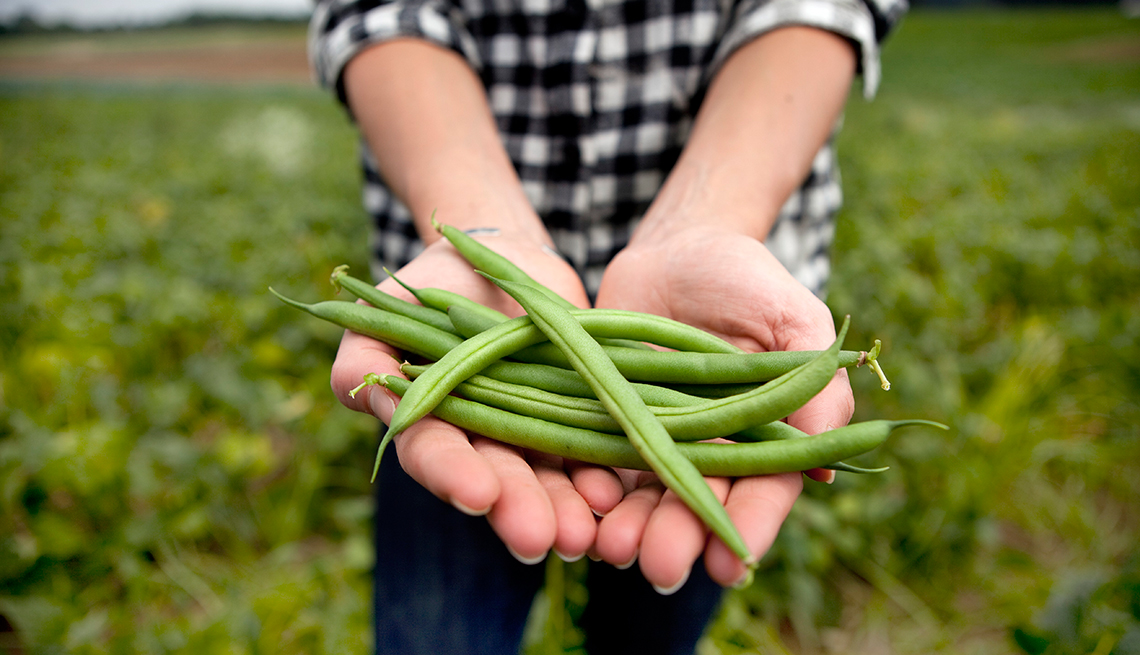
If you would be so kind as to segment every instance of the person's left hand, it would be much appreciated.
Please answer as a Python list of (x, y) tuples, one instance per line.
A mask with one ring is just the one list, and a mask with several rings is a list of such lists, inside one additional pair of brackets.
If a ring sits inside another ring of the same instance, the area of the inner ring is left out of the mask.
[[(669, 317), (710, 331), (749, 351), (826, 349), (835, 339), (834, 321), (826, 305), (795, 279), (758, 240), (726, 231), (693, 227), (677, 232), (634, 241), (611, 262), (603, 277), (595, 306), (641, 311)], [(663, 593), (670, 593), (683, 585), (701, 553), (710, 576), (723, 586), (735, 585), (747, 579), (747, 567), (718, 539), (710, 536), (706, 527), (672, 492), (666, 491), (653, 474), (624, 472), (627, 496), (600, 521), (593, 554), (614, 565), (625, 566), (637, 560), (645, 578)], [(708, 478), (756, 559), (769, 549), (803, 484), (800, 472), (734, 479)], [(829, 385), (787, 420), (810, 435), (848, 424), (855, 406), (845, 370), (841, 369)], [(832, 471), (815, 470), (807, 473), (815, 479), (831, 481)]]
[[(539, 562), (552, 549), (565, 559), (579, 558), (594, 544), (597, 526), (594, 513), (605, 513), (619, 502), (624, 488), (611, 469), (577, 463), (515, 447), (469, 433), (432, 416), (426, 416), (395, 438), (392, 445), (404, 471), (431, 493), (465, 513), (484, 516), (511, 554), (525, 563)], [(372, 414), (388, 424), (399, 401), (392, 393), (378, 386), (366, 386), (361, 393), (352, 393), (367, 373), (384, 373), (399, 376), (405, 354), (375, 339), (346, 330), (332, 368), (331, 385), (345, 407)], [(423, 252), (396, 274), (401, 281), (415, 287), (443, 287), (508, 314), (522, 311), (509, 297), (476, 273), (447, 240), (439, 239), (427, 246)], [(589, 301), (574, 269), (527, 238), (502, 235), (491, 239), (495, 250), (511, 259), (558, 293), (584, 307)], [(411, 300), (410, 293), (390, 278), (379, 285), (386, 292)]]

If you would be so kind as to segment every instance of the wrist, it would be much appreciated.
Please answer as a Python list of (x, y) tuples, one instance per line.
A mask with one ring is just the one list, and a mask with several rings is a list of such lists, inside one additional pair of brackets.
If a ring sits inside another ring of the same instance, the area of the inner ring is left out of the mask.
[(763, 189), (759, 182), (761, 176), (756, 176), (748, 189), (717, 184), (717, 178), (723, 174), (716, 166), (693, 162), (685, 166), (682, 162), (673, 172), (647, 211), (631, 239), (631, 243), (645, 244), (673, 237), (680, 233), (715, 232), (744, 236), (761, 242), (766, 238), (786, 198), (786, 193)]
[(428, 244), (440, 238), (431, 227), (430, 216), (461, 229), (491, 226), (532, 241), (550, 243), (544, 227), (530, 205), (502, 142), (481, 81), (466, 61), (454, 52), (418, 39), (395, 39), (370, 47), (352, 59), (343, 73), (347, 99), (386, 187), (410, 210), (421, 238)]
[[(485, 238), (551, 247), (553, 242), (542, 221), (519, 190), (520, 199), (511, 198), (509, 190), (497, 195), (486, 193), (484, 189), (477, 190), (452, 186), (444, 191), (421, 195), (422, 201), (411, 200), (410, 205), (417, 231), (426, 245), (440, 240), (441, 236), (432, 221), (448, 225), (479, 239)], [(436, 198), (434, 205), (427, 198)], [(450, 198), (463, 199), (454, 202)]]
[(741, 47), (728, 58), (713, 79), (679, 160), (646, 214), (643, 237), (659, 232), (704, 227), (745, 235), (763, 242), (783, 205), (809, 174), (814, 158), (835, 130), (854, 72), (854, 54), (844, 38), (812, 27), (786, 27), (768, 33)]

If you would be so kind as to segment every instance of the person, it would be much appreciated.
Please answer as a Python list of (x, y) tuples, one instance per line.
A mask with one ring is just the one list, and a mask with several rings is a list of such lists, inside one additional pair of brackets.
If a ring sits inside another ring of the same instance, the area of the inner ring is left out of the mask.
[[(699, 326), (752, 351), (825, 348), (836, 336), (831, 314), (821, 299), (829, 272), (828, 252), (841, 199), (834, 144), (844, 104), (857, 76), (869, 97), (878, 83), (878, 46), (907, 9), (903, 0), (326, 0), (318, 2), (310, 25), (310, 55), (318, 80), (343, 103), (362, 136), (363, 203), (374, 221), (375, 278), (386, 268), (411, 285), (448, 288), (515, 315), (522, 309), (474, 272), (430, 226), (431, 218), (465, 229), (575, 304), (650, 312)], [(531, 603), (544, 578), (539, 562), (551, 552), (569, 562), (589, 555), (589, 599), (581, 620), (589, 653), (692, 653), (724, 590), (747, 580), (747, 568), (654, 476), (565, 461), (470, 435), (429, 415), (397, 438), (377, 478), (375, 640), (378, 653), (517, 653)], [(804, 483), (800, 474), (709, 480), (757, 558), (767, 551)], [(346, 332), (332, 367), (332, 387), (345, 406), (389, 420), (396, 400), (379, 387), (349, 397), (366, 372), (396, 373), (399, 354), (381, 343)], [(845, 424), (853, 413), (853, 399), (844, 371), (788, 421), (812, 434)], [(389, 278), (380, 287), (408, 298)], [(832, 473), (818, 470), (807, 475), (826, 482)]]

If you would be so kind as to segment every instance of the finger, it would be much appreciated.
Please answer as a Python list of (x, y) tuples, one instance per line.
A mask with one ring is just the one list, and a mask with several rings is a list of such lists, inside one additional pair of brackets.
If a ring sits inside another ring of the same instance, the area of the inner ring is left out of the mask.
[[(439, 498), (470, 515), (483, 515), (489, 513), (503, 492), (498, 471), (475, 449), (464, 431), (433, 416), (427, 416), (396, 436), (393, 443), (402, 468), (422, 486)], [(393, 398), (384, 388), (370, 388), (374, 405), (387, 402), (389, 407), (394, 407)], [(376, 413), (390, 415), (391, 409), (377, 409)]]
[[(513, 237), (502, 235), (476, 238), (481, 242), (500, 254), (505, 256), (540, 284), (552, 290), (578, 307), (590, 307), (590, 302), (579, 276), (572, 267), (567, 266), (564, 260), (546, 244), (540, 247), (527, 240), (520, 241)], [(522, 312), (521, 307), (502, 291), (491, 285), (490, 289), (504, 302), (517, 308), (518, 313)]]
[[(687, 581), (692, 567), (696, 560), (706, 548), (708, 529), (700, 519), (672, 492), (667, 492), (651, 516), (642, 539), (639, 560), (642, 573), (658, 592), (664, 595), (674, 593)], [(729, 491), (729, 480), (722, 478), (707, 478), (708, 484), (723, 503)]]
[(594, 514), (598, 516), (604, 516), (614, 509), (623, 498), (625, 492), (620, 476), (612, 469), (570, 460), (566, 460), (563, 466), (575, 488)]
[(580, 559), (594, 543), (597, 527), (597, 522), (589, 506), (576, 489), (563, 467), (562, 458), (538, 453), (530, 452), (527, 457), (538, 481), (545, 490), (551, 502), (556, 520), (556, 531), (553, 548), (557, 555), (565, 561), (570, 562)]
[[(817, 434), (826, 430), (847, 425), (854, 411), (854, 400), (846, 368), (840, 368), (824, 389), (788, 417), (788, 422), (809, 434)], [(783, 327), (778, 336), (780, 350), (815, 350), (828, 348), (836, 340), (836, 331), (830, 312), (822, 302), (812, 297), (810, 302), (799, 311), (786, 313), (782, 323)]]
[[(365, 374), (372, 373), (401, 375), (399, 371), (400, 360), (397, 351), (385, 344), (374, 339), (346, 330), (339, 345), (337, 355), (331, 368), (330, 383), (333, 391), (342, 404), (356, 411), (371, 413), (372, 407), (368, 399), (373, 388), (369, 387), (369, 393), (357, 393), (354, 398), (349, 393), (362, 383)], [(387, 416), (376, 416), (386, 422), (390, 417), (389, 413)]]
[[(464, 431), (432, 417), (427, 417), (396, 437), (394, 443), (401, 465), (409, 475), (433, 494), (468, 514), (479, 515), (487, 513), (499, 497), (500, 487), (494, 472), (472, 448)], [(397, 351), (378, 341), (347, 330), (343, 335), (330, 376), (332, 389), (343, 404), (353, 410), (372, 414), (385, 423), (389, 422), (398, 400), (386, 390), (377, 386), (369, 386), (354, 395), (350, 392), (361, 384), (366, 373), (375, 373), (400, 375)]]
[(637, 560), (646, 525), (665, 492), (665, 487), (652, 475), (644, 475), (640, 477), (641, 483), (631, 489), (614, 509), (603, 517), (599, 523), (596, 540), (593, 551), (596, 557), (622, 569), (630, 567)]
[(541, 561), (554, 544), (557, 526), (554, 508), (550, 498), (531, 467), (518, 449), (493, 440), (481, 437), (472, 437), (471, 444), (477, 454), (483, 457), (494, 471), (501, 487), (501, 494), (487, 515), (488, 520), (496, 533), (515, 557), (523, 563), (532, 564)]
[[(854, 408), (854, 399), (846, 369), (841, 369), (822, 391), (789, 416), (788, 423), (808, 434), (816, 434), (847, 425), (853, 416)], [(814, 469), (805, 473), (813, 480), (830, 483), (834, 480), (835, 471), (826, 469)]]
[(834, 482), (836, 475), (836, 471), (831, 469), (821, 468), (815, 468), (803, 472), (807, 477), (815, 481), (830, 484)]
[[(727, 512), (740, 532), (755, 559), (759, 559), (769, 550), (782, 524), (803, 487), (802, 476), (792, 473), (778, 475), (758, 476), (738, 479), (733, 484), (725, 504)], [(711, 578), (723, 586), (737, 585), (748, 577), (748, 570), (735, 554), (715, 535), (710, 538), (705, 554), (705, 566)]]
[(847, 425), (853, 415), (854, 409), (854, 399), (846, 369), (841, 369), (820, 392), (788, 417), (788, 422), (808, 434), (816, 434)]

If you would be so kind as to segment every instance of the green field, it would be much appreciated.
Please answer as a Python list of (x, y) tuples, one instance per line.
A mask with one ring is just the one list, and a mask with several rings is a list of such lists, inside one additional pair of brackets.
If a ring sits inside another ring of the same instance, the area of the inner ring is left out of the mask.
[[(0, 82), (0, 611), (17, 633), (0, 630), (0, 653), (17, 642), (29, 653), (365, 653), (369, 651), (370, 475), (377, 425), (338, 406), (327, 385), (339, 331), (285, 307), (266, 293), (267, 285), (299, 298), (330, 297), (327, 275), (339, 263), (365, 274), (367, 252), (353, 129), (329, 95), (301, 87)], [(911, 13), (884, 51), (884, 83), (874, 103), (853, 96), (840, 144), (846, 202), (837, 239), (829, 302), (836, 315), (852, 314), (854, 344), (882, 338), (893, 390), (883, 393), (870, 373), (856, 371), (857, 419), (927, 417), (949, 423), (951, 432), (902, 431), (864, 461), (890, 465), (888, 473), (808, 485), (752, 588), (732, 594), (701, 648), (710, 653), (1140, 653), (1140, 250), (1140, 21), (1099, 11)], [(550, 566), (559, 613), (540, 603), (531, 633), (533, 653), (580, 652), (572, 618), (583, 600), (576, 566)], [(0, 54), (47, 46), (0, 39)]]

